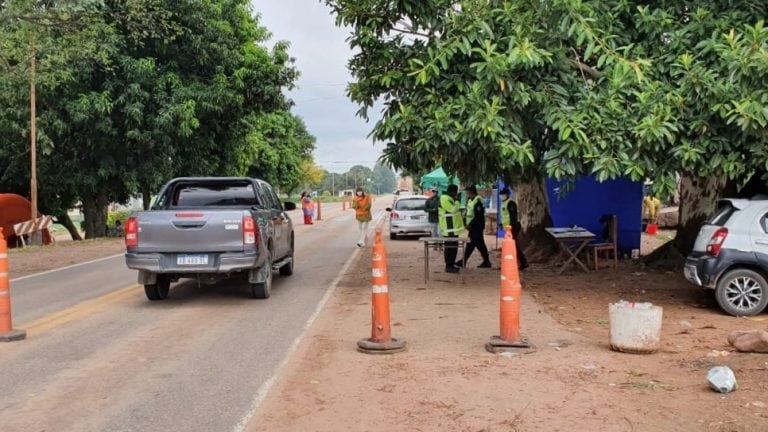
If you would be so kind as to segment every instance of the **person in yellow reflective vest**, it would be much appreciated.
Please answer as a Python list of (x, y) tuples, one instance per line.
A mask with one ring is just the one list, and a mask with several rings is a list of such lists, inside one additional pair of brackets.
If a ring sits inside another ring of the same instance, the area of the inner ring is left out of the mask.
[(518, 260), (518, 269), (523, 270), (528, 267), (528, 263), (520, 245), (519, 238), (519, 234), (521, 230), (521, 225), (519, 221), (517, 206), (516, 202), (511, 199), (511, 192), (507, 187), (500, 191), (500, 197), (502, 202), (500, 210), (501, 210), (501, 215), (502, 227), (506, 230), (506, 226), (511, 226), (513, 238), (515, 239), (516, 249)]
[(475, 185), (470, 185), (465, 190), (467, 193), (466, 218), (466, 222), (468, 229), (470, 242), (467, 246), (464, 255), (463, 260), (456, 263), (459, 267), (465, 267), (468, 259), (472, 254), (475, 248), (478, 250), (482, 257), (483, 261), (477, 268), (492, 268), (487, 247), (485, 243), (484, 233), (485, 225), (485, 207), (483, 197), (479, 196)]
[[(460, 202), (457, 200), (458, 196), (458, 186), (454, 185), (449, 185), (446, 193), (440, 196), (440, 204), (438, 209), (439, 223), (439, 229), (442, 237), (458, 237), (464, 234), (464, 226), (460, 210)], [(458, 242), (445, 241), (444, 251), (445, 271), (451, 273), (458, 273), (460, 267), (455, 264), (458, 248)]]

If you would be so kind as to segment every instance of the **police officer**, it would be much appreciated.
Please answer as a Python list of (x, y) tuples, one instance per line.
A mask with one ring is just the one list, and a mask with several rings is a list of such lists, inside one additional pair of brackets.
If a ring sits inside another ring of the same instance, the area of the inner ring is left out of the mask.
[(476, 186), (470, 185), (464, 190), (467, 192), (466, 221), (469, 232), (470, 243), (468, 244), (462, 261), (456, 263), (458, 266), (465, 267), (469, 257), (471, 256), (475, 248), (479, 251), (482, 257), (483, 261), (477, 268), (491, 268), (491, 264), (487, 248), (484, 237), (485, 221), (485, 207), (483, 198), (477, 194)]
[[(458, 237), (464, 234), (464, 226), (460, 211), (460, 203), (457, 199), (458, 195), (458, 186), (454, 185), (449, 185), (445, 194), (440, 196), (440, 205), (438, 210), (439, 220), (439, 229), (442, 237)], [(455, 264), (458, 247), (458, 242), (445, 241), (444, 251), (445, 271), (449, 273), (455, 273), (459, 272), (459, 268)]]
[(507, 226), (512, 226), (512, 233), (515, 240), (518, 259), (518, 269), (523, 270), (528, 267), (527, 260), (520, 246), (519, 235), (521, 229), (521, 225), (519, 221), (517, 206), (516, 202), (511, 199), (511, 192), (508, 188), (504, 188), (500, 193), (500, 197), (502, 201), (501, 207), (502, 225), (505, 230)]

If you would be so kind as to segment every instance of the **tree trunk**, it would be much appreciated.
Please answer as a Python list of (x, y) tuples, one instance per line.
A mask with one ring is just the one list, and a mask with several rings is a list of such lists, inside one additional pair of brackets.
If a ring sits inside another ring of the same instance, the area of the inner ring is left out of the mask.
[(716, 210), (717, 200), (721, 198), (728, 185), (724, 178), (698, 178), (685, 175), (681, 178), (680, 189), (679, 223), (674, 243), (675, 248), (685, 257), (692, 249), (700, 227), (712, 213)]
[(106, 194), (102, 192), (98, 192), (94, 195), (87, 195), (83, 196), (82, 201), (85, 224), (85, 239), (91, 239), (101, 237), (105, 237), (107, 231), (106, 227), (108, 211), (108, 200)]
[(151, 203), (151, 194), (150, 187), (147, 185), (142, 185), (141, 188), (142, 200), (143, 210), (147, 211), (150, 207)]
[(55, 215), (57, 222), (66, 228), (70, 235), (73, 241), (83, 241), (82, 237), (79, 231), (65, 210), (61, 213)]
[(514, 197), (518, 206), (518, 212), (522, 228), (518, 241), (520, 241), (528, 260), (534, 262), (539, 262), (549, 259), (557, 250), (557, 243), (546, 233), (545, 228), (552, 226), (552, 220), (549, 210), (548, 199), (543, 179), (539, 178), (532, 181), (514, 184)]

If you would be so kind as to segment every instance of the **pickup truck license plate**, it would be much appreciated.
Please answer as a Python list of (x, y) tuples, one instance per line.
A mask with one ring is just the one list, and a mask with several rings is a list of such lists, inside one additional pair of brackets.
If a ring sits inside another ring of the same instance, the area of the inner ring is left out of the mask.
[(177, 265), (208, 265), (208, 255), (177, 255)]

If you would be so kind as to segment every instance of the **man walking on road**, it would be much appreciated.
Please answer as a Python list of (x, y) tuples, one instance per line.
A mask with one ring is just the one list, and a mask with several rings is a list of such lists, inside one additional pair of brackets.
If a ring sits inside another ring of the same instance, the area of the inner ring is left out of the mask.
[(469, 257), (471, 256), (476, 247), (482, 257), (483, 261), (477, 268), (492, 268), (487, 248), (484, 237), (485, 221), (485, 207), (483, 198), (477, 194), (476, 186), (470, 185), (465, 190), (467, 193), (467, 206), (466, 221), (469, 232), (470, 243), (468, 244), (464, 254), (463, 260), (456, 263), (459, 267), (465, 267)]
[[(440, 197), (439, 216), (439, 223), (440, 233), (442, 237), (458, 237), (464, 234), (464, 227), (460, 211), (460, 204), (457, 200), (458, 194), (458, 186), (454, 185), (449, 185), (446, 193)], [(459, 268), (455, 264), (458, 248), (458, 242), (452, 241), (446, 241), (444, 248), (445, 271), (449, 273), (459, 273)]]

